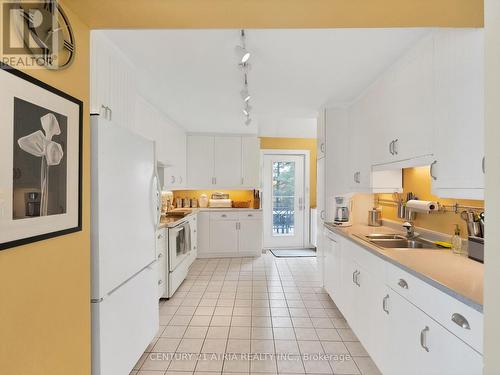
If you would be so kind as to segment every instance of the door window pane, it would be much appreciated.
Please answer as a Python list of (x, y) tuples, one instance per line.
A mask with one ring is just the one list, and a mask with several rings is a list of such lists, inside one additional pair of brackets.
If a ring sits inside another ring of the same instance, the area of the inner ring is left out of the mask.
[(272, 163), (273, 183), (272, 193), (273, 227), (273, 236), (294, 236), (295, 196), (295, 162), (287, 162), (277, 161)]

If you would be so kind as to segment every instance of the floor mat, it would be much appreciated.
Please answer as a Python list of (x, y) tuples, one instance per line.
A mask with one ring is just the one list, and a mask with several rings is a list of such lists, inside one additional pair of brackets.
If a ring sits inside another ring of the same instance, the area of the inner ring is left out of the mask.
[(301, 249), (270, 249), (270, 252), (276, 257), (280, 257), (278, 258), (285, 257), (316, 257), (316, 249), (314, 248), (305, 248)]

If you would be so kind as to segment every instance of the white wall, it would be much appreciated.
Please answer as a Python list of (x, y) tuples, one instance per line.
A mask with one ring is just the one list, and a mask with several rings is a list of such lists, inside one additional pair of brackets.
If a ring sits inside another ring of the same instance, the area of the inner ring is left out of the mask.
[(485, 198), (487, 218), (486, 222), (485, 277), (485, 289), (484, 312), (485, 320), (484, 327), (485, 341), (484, 346), (485, 374), (500, 374), (500, 322), (498, 318), (500, 314), (500, 270), (500, 232), (498, 228), (500, 224), (500, 149), (498, 145), (500, 138), (500, 8), (500, 0), (485, 0), (485, 116), (486, 130), (485, 134), (486, 144), (486, 183)]
[(316, 138), (317, 118), (294, 118), (260, 117), (258, 119), (259, 137), (275, 137), (298, 138)]

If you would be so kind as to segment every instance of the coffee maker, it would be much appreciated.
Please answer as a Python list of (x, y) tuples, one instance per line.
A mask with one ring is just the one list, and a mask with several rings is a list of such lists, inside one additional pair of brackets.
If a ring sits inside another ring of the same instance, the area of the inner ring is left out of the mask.
[(335, 212), (334, 225), (345, 227), (352, 226), (352, 200), (350, 196), (335, 196)]

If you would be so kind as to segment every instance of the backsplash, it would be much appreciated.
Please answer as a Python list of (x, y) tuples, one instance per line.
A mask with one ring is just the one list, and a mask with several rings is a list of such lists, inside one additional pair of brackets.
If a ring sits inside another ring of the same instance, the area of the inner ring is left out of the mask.
[[(443, 199), (431, 194), (431, 180), (429, 167), (419, 167), (415, 168), (403, 169), (403, 197), (409, 192), (413, 192), (420, 200), (438, 201), (443, 204), (452, 205), (457, 202), (464, 205), (484, 207), (484, 201), (478, 200)], [(463, 238), (467, 238), (467, 224), (461, 219), (460, 215), (453, 212), (444, 212), (446, 213), (426, 214), (418, 214), (414, 222), (416, 226), (435, 231), (452, 235), (454, 232), (455, 224), (459, 224)], [(380, 204), (383, 219), (386, 219), (403, 222), (397, 215), (396, 207), (388, 205)], [(392, 199), (392, 194), (375, 194), (382, 199)]]
[(229, 194), (230, 199), (234, 201), (251, 201), (250, 206), (253, 202), (253, 190), (178, 190), (173, 192), (174, 194), (174, 203), (176, 198), (181, 198), (198, 199), (202, 194), (206, 194), (210, 200), (212, 193), (220, 192)]

